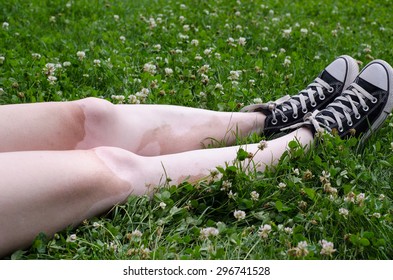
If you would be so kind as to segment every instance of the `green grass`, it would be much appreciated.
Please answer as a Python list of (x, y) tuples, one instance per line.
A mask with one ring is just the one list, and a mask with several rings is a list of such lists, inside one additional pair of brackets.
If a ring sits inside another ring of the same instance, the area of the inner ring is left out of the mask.
[[(174, 104), (218, 110), (235, 111), (257, 98), (266, 101), (297, 92), (310, 82), (328, 63), (341, 54), (351, 55), (364, 65), (376, 57), (393, 63), (391, 12), (393, 4), (390, 0), (372, 1), (278, 1), (274, 0), (234, 1), (173, 0), (107, 1), (41, 1), (3, 0), (0, 6), (0, 58), (0, 104), (74, 100), (89, 96), (101, 97), (113, 102), (134, 103)], [(165, 186), (150, 200), (145, 197), (131, 197), (125, 205), (117, 206), (104, 216), (86, 221), (78, 227), (64, 230), (51, 239), (39, 235), (29, 250), (16, 252), (10, 257), (16, 259), (328, 259), (393, 259), (392, 201), (393, 163), (392, 148), (393, 134), (391, 117), (386, 125), (360, 150), (355, 139), (345, 141), (332, 137), (325, 137), (322, 143), (306, 154), (294, 141), (277, 168), (261, 173), (244, 174), (241, 170), (244, 156), (240, 150), (237, 163), (219, 171), (218, 179), (196, 185)], [(336, 251), (330, 254), (323, 254), (321, 240), (332, 242)], [(52, 84), (48, 79), (47, 63), (54, 63), (56, 69), (51, 74), (58, 79)], [(218, 234), (203, 238), (200, 231), (210, 227), (218, 229)], [(236, 220), (234, 214), (239, 209), (246, 213), (245, 219)], [(231, 71), (242, 72), (235, 83), (229, 78)], [(154, 73), (145, 72), (145, 63), (155, 65)], [(271, 227), (264, 238), (260, 229), (263, 224)], [(203, 75), (203, 65), (209, 65), (207, 82)], [(254, 135), (243, 141), (259, 141), (261, 137)], [(144, 88), (149, 90), (148, 97), (138, 95)], [(86, 52), (83, 60), (78, 59), (78, 51)], [(259, 198), (252, 200), (252, 191), (259, 192)], [(246, 38), (246, 45), (239, 45), (239, 38)], [(282, 36), (287, 28), (292, 30), (288, 37)], [(329, 178), (321, 179), (323, 172), (331, 174)], [(228, 186), (235, 196), (228, 197)], [(166, 68), (174, 72), (168, 76)], [(291, 63), (284, 64), (286, 57)]]

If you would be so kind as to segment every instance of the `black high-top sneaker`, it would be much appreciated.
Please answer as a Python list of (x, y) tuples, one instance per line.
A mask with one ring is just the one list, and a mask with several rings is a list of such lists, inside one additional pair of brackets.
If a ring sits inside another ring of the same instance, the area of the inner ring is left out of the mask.
[(264, 135), (269, 136), (280, 133), (281, 129), (303, 121), (303, 117), (308, 113), (318, 109), (320, 110), (324, 108), (334, 100), (348, 85), (354, 81), (359, 71), (357, 62), (349, 56), (344, 55), (339, 57), (326, 67), (313, 82), (307, 86), (307, 88), (301, 91), (296, 95), (291, 96), (287, 95), (277, 100), (262, 104), (255, 104), (244, 107), (241, 111), (246, 112), (261, 112), (265, 114), (266, 118), (263, 131)]
[(316, 111), (304, 117), (305, 125), (309, 125), (314, 132), (325, 130), (329, 132), (336, 131), (340, 137), (344, 138), (350, 136), (359, 137), (361, 145), (368, 139), (370, 135), (378, 129), (392, 111), (393, 107), (393, 69), (387, 62), (380, 60), (374, 60), (365, 66), (351, 85), (346, 90), (324, 109), (320, 111)]

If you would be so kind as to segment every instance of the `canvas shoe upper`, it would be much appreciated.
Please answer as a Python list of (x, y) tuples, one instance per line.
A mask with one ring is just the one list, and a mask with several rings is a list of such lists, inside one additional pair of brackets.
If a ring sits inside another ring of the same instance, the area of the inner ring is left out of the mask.
[(339, 96), (323, 110), (314, 112), (305, 116), (305, 124), (310, 124), (315, 132), (319, 130), (325, 130), (329, 132), (336, 131), (340, 137), (344, 138), (350, 136), (360, 137), (360, 143), (364, 143), (370, 135), (378, 129), (392, 111), (393, 107), (393, 91), (392, 87), (393, 79), (393, 69), (387, 62), (380, 60), (374, 60), (365, 66), (351, 85)]
[(266, 118), (263, 131), (264, 135), (269, 136), (280, 133), (281, 129), (303, 121), (303, 117), (309, 112), (319, 109), (323, 109), (337, 97), (349, 84), (353, 82), (359, 71), (357, 62), (349, 56), (344, 55), (337, 58), (324, 69), (314, 81), (296, 95), (291, 96), (287, 95), (277, 100), (262, 104), (255, 104), (244, 107), (241, 111), (245, 112), (250, 111), (254, 112), (258, 111), (265, 114)]

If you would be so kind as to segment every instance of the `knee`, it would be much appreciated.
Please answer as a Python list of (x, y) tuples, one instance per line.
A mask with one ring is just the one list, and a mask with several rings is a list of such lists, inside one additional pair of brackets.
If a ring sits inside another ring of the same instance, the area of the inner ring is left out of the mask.
[(141, 174), (141, 167), (143, 164), (143, 157), (123, 149), (114, 147), (97, 147), (92, 150), (105, 167), (114, 177), (119, 184), (113, 184), (118, 186), (120, 192), (124, 193), (126, 198), (130, 195), (143, 195), (148, 193), (148, 189), (143, 185), (141, 183), (143, 174)]
[(114, 105), (108, 101), (100, 98), (90, 97), (76, 101), (77, 103), (82, 109), (85, 115), (86, 121), (96, 124), (101, 124), (110, 121), (114, 114)]

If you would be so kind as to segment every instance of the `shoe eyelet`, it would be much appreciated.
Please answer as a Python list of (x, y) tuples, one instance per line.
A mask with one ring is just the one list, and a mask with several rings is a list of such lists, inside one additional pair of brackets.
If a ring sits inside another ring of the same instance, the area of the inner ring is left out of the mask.
[(325, 95), (320, 95), (319, 98), (321, 100), (325, 100)]
[(294, 114), (291, 116), (295, 119), (297, 119), (298, 118), (298, 114)]
[(339, 132), (343, 132), (344, 128), (343, 127), (339, 127), (338, 130)]
[(317, 105), (317, 103), (316, 102), (312, 102), (311, 105), (312, 107), (316, 107)]
[(374, 98), (370, 101), (374, 104), (378, 102), (378, 99), (377, 98)]
[(281, 120), (285, 123), (288, 121), (288, 117), (286, 117)]
[(353, 122), (352, 121), (348, 121), (347, 124), (348, 126), (352, 126), (353, 124)]
[(361, 117), (361, 115), (360, 114), (356, 114), (355, 117), (356, 119), (360, 119)]
[(302, 108), (302, 111), (305, 115), (308, 111), (307, 108)]
[(368, 111), (370, 109), (368, 108), (370, 107), (367, 106), (363, 107), (363, 109), (364, 111)]
[(274, 126), (275, 125), (278, 123), (277, 119), (272, 119), (271, 122)]
[(335, 92), (334, 91), (334, 87), (330, 87), (329, 89), (328, 87), (328, 92), (331, 93)]

